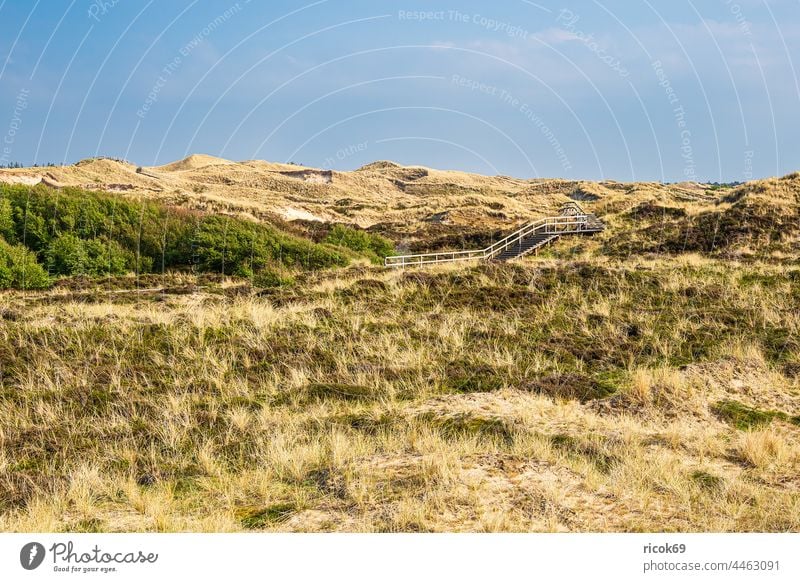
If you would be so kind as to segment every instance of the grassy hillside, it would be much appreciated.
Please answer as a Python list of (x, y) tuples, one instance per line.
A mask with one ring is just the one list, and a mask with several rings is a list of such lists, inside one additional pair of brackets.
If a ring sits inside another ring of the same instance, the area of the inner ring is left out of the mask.
[(798, 531), (800, 516), (800, 270), (766, 263), (741, 264), (686, 255), (673, 259), (556, 261), (539, 258), (515, 265), (488, 265), (403, 272), (363, 267), (299, 275), (292, 284), (262, 292), (228, 278), (175, 275), (150, 282), (161, 289), (128, 293), (125, 279), (112, 279), (113, 293), (65, 281), (57, 291), (1, 295), (0, 529), (31, 531)]
[(648, 253), (666, 253), (672, 255), (689, 252), (696, 252), (724, 258), (771, 260), (778, 262), (792, 262), (800, 258), (800, 180), (796, 174), (783, 178), (750, 183), (728, 190), (711, 204), (683, 203), (660, 200), (644, 200), (609, 213), (616, 232), (626, 232), (624, 237), (609, 238), (609, 243), (604, 250), (609, 254), (620, 256)]
[(355, 171), (342, 172), (260, 161), (232, 162), (211, 157), (196, 155), (174, 163), (156, 167), (139, 167), (123, 161), (107, 159), (89, 159), (70, 166), (0, 170), (0, 183), (43, 184), (58, 188), (76, 187), (96, 191), (107, 191), (189, 209), (230, 214), (244, 214), (273, 222), (277, 219), (353, 224), (386, 235), (403, 247), (422, 247), (431, 243), (452, 241), (463, 236), (483, 236), (553, 212), (568, 200), (578, 200), (593, 210), (613, 208), (633, 200), (640, 202), (651, 198), (694, 203), (698, 206), (712, 202), (727, 191), (700, 184), (621, 183), (608, 181), (600, 183), (553, 179), (524, 180), (506, 176), (487, 176), (421, 167), (405, 167), (389, 162), (372, 163)]
[[(484, 177), (378, 163), (347, 174), (257, 162), (235, 163), (199, 156), (158, 168), (140, 168), (104, 159), (46, 171), (58, 189), (20, 184), (0, 187), (0, 288), (24, 289), (0, 292), (0, 531), (799, 531), (800, 516), (800, 175), (730, 186), (600, 183)], [(592, 237), (568, 237), (519, 262), (391, 271), (372, 264), (394, 251), (485, 247), (521, 222), (548, 214), (572, 199), (607, 222), (607, 231)], [(32, 169), (0, 172), (0, 180), (36, 180)], [(112, 189), (113, 195), (66, 187), (66, 182)]]
[(797, 225), (800, 202), (800, 174), (742, 184), (652, 183), (595, 182), (554, 179), (518, 179), (506, 176), (487, 176), (378, 162), (349, 173), (258, 161), (235, 162), (198, 155), (165, 166), (142, 168), (116, 159), (89, 159), (68, 167), (0, 169), (0, 184), (44, 184), (63, 190), (68, 187), (111, 192), (136, 200), (146, 200), (194, 211), (246, 217), (271, 223), (306, 221), (308, 228), (298, 227), (299, 234), (310, 235), (322, 224), (341, 223), (360, 227), (391, 239), (401, 251), (419, 251), (482, 246), (523, 223), (555, 213), (563, 203), (574, 200), (626, 233), (626, 240), (616, 240), (602, 252), (620, 257), (643, 252), (698, 252), (727, 256), (781, 259), (781, 255), (800, 256)]

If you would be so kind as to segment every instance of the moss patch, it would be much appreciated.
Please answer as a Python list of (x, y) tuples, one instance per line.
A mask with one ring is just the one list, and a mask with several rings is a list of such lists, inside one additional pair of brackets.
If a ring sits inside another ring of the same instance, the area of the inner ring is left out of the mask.
[(569, 435), (561, 434), (551, 436), (550, 440), (554, 448), (562, 451), (573, 457), (584, 458), (590, 462), (602, 473), (606, 474), (610, 473), (615, 464), (619, 462), (619, 458), (605, 452), (600, 444), (595, 442), (578, 439)]
[(493, 367), (482, 364), (476, 364), (466, 361), (455, 361), (448, 364), (445, 369), (445, 376), (444, 385), (446, 389), (460, 393), (479, 393), (492, 392), (503, 388), (504, 384), (503, 378)]
[(288, 520), (297, 510), (296, 505), (289, 503), (279, 503), (264, 507), (248, 507), (238, 509), (236, 513), (238, 519), (244, 528), (252, 530), (257, 530), (264, 529), (274, 524)]
[(697, 470), (692, 473), (690, 477), (698, 486), (705, 490), (720, 490), (725, 481), (720, 477), (709, 473), (705, 471)]
[(604, 379), (596, 379), (585, 375), (574, 373), (548, 375), (525, 384), (519, 387), (523, 390), (529, 391), (559, 399), (576, 400), (583, 402), (605, 398), (616, 392), (616, 388), (611, 381)]
[(800, 416), (795, 416), (791, 417), (786, 413), (778, 411), (765, 411), (753, 408), (739, 402), (731, 400), (726, 400), (718, 403), (712, 408), (713, 412), (720, 418), (741, 430), (748, 430), (769, 424), (776, 419), (788, 422), (800, 426)]
[(359, 385), (328, 383), (314, 383), (307, 386), (306, 391), (307, 395), (311, 398), (321, 400), (328, 399), (351, 400), (366, 400), (375, 398), (375, 394), (371, 388)]
[(480, 417), (467, 414), (460, 414), (449, 417), (440, 417), (430, 413), (420, 415), (420, 419), (434, 426), (444, 435), (448, 437), (481, 436), (479, 437), (499, 438), (506, 442), (512, 442), (514, 438), (513, 428), (504, 420), (497, 418)]
[(382, 431), (387, 431), (399, 421), (398, 417), (394, 415), (385, 413), (352, 413), (348, 414), (338, 415), (330, 420), (334, 424), (348, 426), (353, 429), (374, 435)]

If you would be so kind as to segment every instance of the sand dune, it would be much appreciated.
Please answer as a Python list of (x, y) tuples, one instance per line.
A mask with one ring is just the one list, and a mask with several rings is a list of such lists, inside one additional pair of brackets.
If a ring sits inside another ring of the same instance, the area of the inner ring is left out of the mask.
[(389, 161), (376, 161), (349, 173), (255, 160), (236, 162), (207, 155), (193, 155), (179, 161), (151, 168), (106, 158), (84, 160), (72, 166), (0, 170), (0, 182), (33, 185), (42, 181), (54, 187), (70, 186), (118, 192), (130, 197), (143, 197), (190, 208), (245, 215), (259, 219), (342, 222), (382, 231), (405, 244), (460, 232), (490, 232), (509, 229), (531, 219), (553, 214), (565, 202), (576, 201), (589, 210), (603, 215), (624, 213), (643, 203), (685, 207), (691, 214), (715, 209), (724, 196), (766, 197), (776, 204), (796, 205), (795, 193), (800, 178), (756, 182), (737, 189), (716, 189), (697, 183), (664, 184), (651, 182), (627, 183), (612, 181), (596, 182), (555, 179), (521, 179), (505, 176), (489, 176), (417, 166), (405, 166)]
[(149, 168), (154, 171), (169, 172), (179, 172), (193, 170), (197, 170), (209, 166), (229, 165), (236, 163), (225, 159), (202, 154), (193, 154), (181, 160), (177, 161), (161, 166)]

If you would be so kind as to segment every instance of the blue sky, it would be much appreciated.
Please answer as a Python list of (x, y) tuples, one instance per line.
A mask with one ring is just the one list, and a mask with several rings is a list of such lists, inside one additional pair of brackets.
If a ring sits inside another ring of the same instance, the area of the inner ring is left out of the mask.
[(512, 176), (659, 181), (728, 181), (784, 174), (800, 169), (800, 0), (540, 1), (299, 1), (0, 0), (0, 154), (5, 162), (72, 162), (95, 155), (123, 157), (142, 165), (168, 162), (196, 152), (240, 160), (256, 158), (348, 170), (378, 159)]

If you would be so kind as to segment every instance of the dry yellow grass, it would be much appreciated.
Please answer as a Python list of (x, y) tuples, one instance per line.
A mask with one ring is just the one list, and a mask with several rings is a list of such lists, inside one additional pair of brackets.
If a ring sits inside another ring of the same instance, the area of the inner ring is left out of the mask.
[[(797, 359), (797, 298), (782, 266), (741, 266), (694, 257), (680, 259), (562, 263), (545, 258), (508, 266), (448, 267), (408, 273), (363, 267), (300, 277), (296, 285), (256, 295), (240, 282), (200, 280), (197, 292), (185, 296), (156, 291), (55, 290), (50, 292), (0, 295), (0, 363), (0, 530), (13, 531), (800, 531), (800, 386), (790, 364)], [(740, 283), (741, 275), (756, 272), (770, 283), (755, 286)], [(776, 345), (776, 330), (786, 330), (785, 345)]]
[(737, 449), (742, 459), (754, 467), (761, 469), (767, 469), (774, 466), (785, 466), (796, 452), (778, 432), (773, 429), (747, 431), (740, 439)]

